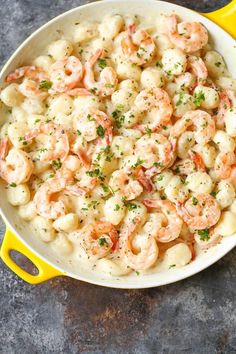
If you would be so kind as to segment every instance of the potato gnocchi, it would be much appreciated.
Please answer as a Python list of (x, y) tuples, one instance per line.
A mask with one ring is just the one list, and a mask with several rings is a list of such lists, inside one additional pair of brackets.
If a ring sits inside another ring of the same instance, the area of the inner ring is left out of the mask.
[(84, 22), (75, 24), (72, 37), (63, 36), (50, 44), (40, 56), (7, 75), (6, 84), (1, 90), (0, 97), (8, 112), (7, 118), (0, 130), (0, 176), (6, 185), (8, 202), (18, 209), (20, 217), (30, 224), (36, 236), (59, 253), (63, 257), (74, 255), (81, 262), (92, 264), (99, 271), (114, 276), (126, 275), (133, 271), (144, 272), (153, 268), (160, 263), (168, 269), (182, 267), (194, 260), (199, 250), (205, 250), (217, 244), (221, 239), (236, 232), (236, 151), (236, 80), (231, 78), (221, 54), (214, 51), (208, 41), (208, 30), (199, 22), (183, 22), (174, 14), (161, 16), (161, 20), (148, 26), (141, 17), (124, 17), (118, 14), (105, 17), (100, 23)]

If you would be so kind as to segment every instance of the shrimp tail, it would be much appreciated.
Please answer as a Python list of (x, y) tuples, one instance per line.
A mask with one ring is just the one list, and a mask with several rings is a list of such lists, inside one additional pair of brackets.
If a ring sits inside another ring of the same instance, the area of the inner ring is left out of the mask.
[(8, 138), (5, 138), (1, 140), (0, 143), (0, 160), (4, 160), (6, 157), (8, 153), (9, 147), (9, 145)]
[(198, 171), (206, 172), (206, 168), (203, 160), (200, 154), (196, 152), (190, 151), (189, 150), (189, 155), (192, 160), (194, 163)]
[(152, 184), (151, 178), (147, 177), (145, 174), (144, 170), (142, 168), (138, 168), (140, 169), (137, 169), (136, 174), (137, 179), (147, 192), (152, 192), (154, 189), (153, 182)]

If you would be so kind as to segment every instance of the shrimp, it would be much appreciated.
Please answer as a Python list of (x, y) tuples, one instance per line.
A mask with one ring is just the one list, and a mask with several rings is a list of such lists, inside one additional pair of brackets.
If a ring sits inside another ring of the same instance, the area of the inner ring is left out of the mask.
[(200, 154), (194, 151), (189, 151), (189, 155), (192, 160), (193, 161), (195, 165), (197, 170), (200, 171), (204, 172), (206, 171), (206, 167), (204, 162)]
[(187, 175), (192, 173), (196, 171), (195, 164), (193, 160), (189, 158), (187, 158), (176, 162), (174, 166), (173, 165), (173, 170), (181, 175)]
[(52, 123), (46, 124), (41, 124), (33, 129), (25, 135), (25, 140), (28, 141), (32, 140), (40, 134), (44, 134), (48, 136), (49, 142), (49, 148), (45, 148), (43, 152), (40, 156), (42, 161), (50, 161), (59, 159), (64, 162), (68, 154), (70, 149), (68, 136), (64, 129), (57, 125)]
[(94, 76), (94, 72), (93, 68), (98, 59), (102, 56), (104, 50), (98, 49), (95, 53), (85, 64), (85, 73), (83, 82), (85, 87), (85, 88), (89, 90), (95, 94), (100, 95), (103, 97), (111, 96), (115, 90), (117, 86), (118, 82), (117, 75), (115, 71), (112, 67), (108, 67), (108, 66), (103, 69), (102, 70), (100, 74), (100, 78), (96, 83)]
[(1, 140), (0, 143), (0, 160), (4, 160), (7, 155), (9, 147), (8, 144), (8, 138), (5, 138)]
[(177, 203), (177, 209), (178, 213), (183, 219), (185, 223), (187, 223), (190, 228), (194, 230), (201, 230), (208, 229), (216, 224), (220, 218), (221, 212), (220, 208), (215, 198), (210, 195), (211, 194), (205, 193), (196, 195), (193, 200), (193, 198), (188, 199), (184, 204)]
[(139, 227), (141, 222), (141, 218), (135, 217), (132, 224), (131, 224), (121, 233), (119, 241), (121, 254), (124, 256), (125, 261), (129, 267), (135, 270), (146, 270), (152, 266), (156, 261), (158, 257), (158, 247), (155, 238), (152, 236), (145, 235), (145, 240), (142, 244), (138, 253), (134, 252), (132, 241), (135, 235), (135, 233)]
[(73, 56), (68, 56), (70, 57), (60, 60), (56, 61), (50, 68), (50, 78), (52, 83), (52, 87), (49, 93), (61, 93), (66, 92), (75, 88), (79, 84), (82, 79), (83, 75), (83, 67), (80, 61), (77, 57)]
[[(85, 113), (84, 114), (89, 122), (96, 121), (99, 127), (100, 125), (103, 129), (104, 134), (104, 138), (105, 140), (107, 145), (110, 145), (112, 141), (113, 134), (112, 129), (112, 121), (110, 117), (105, 113), (104, 112), (94, 108), (91, 108)], [(81, 122), (80, 119), (76, 119), (74, 125), (75, 130), (80, 130), (80, 126)], [(97, 137), (97, 133), (96, 135), (95, 139)]]
[(235, 153), (233, 152), (220, 152), (217, 156), (215, 161), (214, 170), (216, 174), (217, 178), (222, 179), (226, 179), (230, 177), (232, 169), (234, 166), (236, 162)]
[(189, 56), (188, 59), (187, 69), (191, 69), (190, 70), (197, 78), (198, 84), (204, 84), (206, 81), (208, 74), (208, 72), (206, 66), (204, 62), (200, 57), (194, 56)]
[(169, 165), (172, 159), (172, 147), (170, 141), (164, 136), (160, 134), (156, 133), (151, 133), (150, 136), (146, 134), (139, 139), (136, 143), (135, 148), (135, 155), (136, 155), (142, 158), (140, 163), (143, 167), (147, 169), (146, 173), (145, 171), (146, 176), (151, 177), (160, 172)]
[(3, 158), (0, 159), (0, 177), (10, 184), (14, 183), (18, 185), (27, 182), (30, 178), (33, 171), (34, 166), (32, 161), (29, 155), (24, 151), (16, 148), (12, 148), (6, 156), (7, 151), (5, 145), (2, 149), (6, 151), (1, 154)]
[(147, 116), (147, 122), (143, 121), (145, 122), (137, 127), (143, 131), (144, 131), (148, 128), (154, 131), (158, 129), (163, 125), (168, 124), (169, 121), (173, 112), (173, 108), (168, 94), (163, 89), (157, 88), (151, 89), (145, 89), (140, 92), (136, 97), (134, 103), (140, 112), (149, 112), (152, 114), (151, 117)]
[(56, 177), (50, 179), (42, 184), (36, 192), (33, 200), (37, 213), (43, 217), (47, 219), (56, 219), (61, 216), (66, 214), (66, 208), (64, 203), (61, 199), (57, 201), (53, 200), (54, 196), (66, 188), (68, 182), (67, 178), (60, 177)]
[(122, 170), (117, 170), (113, 172), (109, 181), (109, 186), (115, 191), (119, 191), (126, 200), (131, 200), (135, 199), (143, 192), (143, 188), (139, 181), (133, 179), (126, 171)]
[(8, 74), (6, 78), (5, 79), (6, 82), (9, 82), (17, 80), (26, 76), (27, 77), (30, 79), (35, 80), (41, 81), (49, 79), (48, 78), (48, 76), (43, 69), (39, 68), (35, 66), (25, 66), (18, 68), (14, 71)]
[(178, 137), (189, 128), (193, 126), (196, 130), (195, 131), (195, 139), (198, 144), (204, 145), (212, 139), (215, 133), (215, 122), (213, 118), (206, 112), (201, 110), (196, 110), (194, 111), (190, 111), (184, 114), (184, 116), (175, 123), (171, 129), (170, 133), (170, 137), (174, 139)]
[(171, 241), (174, 240), (179, 237), (182, 227), (183, 223), (181, 219), (178, 215), (175, 207), (171, 202), (167, 200), (151, 199), (145, 199), (144, 198), (143, 203), (147, 208), (154, 208), (160, 210), (160, 212), (164, 214), (166, 221), (159, 229), (157, 232), (157, 236), (156, 237), (158, 242), (166, 243)]
[(122, 50), (125, 56), (128, 57), (131, 62), (136, 65), (141, 66), (148, 63), (153, 59), (155, 52), (155, 44), (151, 36), (147, 32), (143, 30), (139, 30), (135, 31), (135, 24), (129, 25), (124, 37), (121, 41)]
[(48, 96), (47, 92), (41, 88), (41, 86), (44, 82), (48, 81), (49, 78), (46, 72), (41, 68), (34, 66), (23, 66), (10, 73), (6, 78), (5, 81), (8, 82), (14, 81), (22, 78), (25, 77), (24, 81), (19, 85), (19, 89), (21, 93), (25, 96), (29, 98), (39, 98), (43, 100), (44, 99)]
[(211, 228), (209, 231), (204, 233), (204, 235), (197, 233), (194, 234), (194, 238), (200, 249), (205, 250), (217, 244), (222, 238), (215, 230), (214, 228)]
[(110, 222), (104, 221), (97, 221), (92, 224), (86, 225), (80, 230), (75, 231), (71, 234), (71, 238), (77, 238), (81, 246), (85, 251), (87, 253), (88, 257), (93, 256), (97, 256), (95, 257), (101, 258), (105, 256), (110, 252), (115, 252), (117, 247), (118, 237), (118, 233), (115, 227)]
[(223, 91), (219, 93), (220, 99), (220, 101), (218, 109), (216, 114), (214, 117), (216, 121), (216, 125), (218, 129), (223, 129), (225, 124), (224, 119), (225, 114), (231, 107), (231, 105), (227, 91)]
[(203, 48), (207, 44), (208, 40), (208, 33), (206, 29), (203, 25), (198, 22), (183, 22), (179, 24), (177, 22), (177, 16), (173, 14), (169, 17), (167, 21), (168, 29), (168, 33), (170, 41), (177, 47), (183, 50), (184, 52), (189, 53), (197, 51)]
[(145, 175), (145, 172), (143, 168), (139, 166), (136, 170), (135, 173), (136, 177), (139, 182), (147, 192), (152, 192), (154, 190), (154, 186), (152, 182), (151, 178)]

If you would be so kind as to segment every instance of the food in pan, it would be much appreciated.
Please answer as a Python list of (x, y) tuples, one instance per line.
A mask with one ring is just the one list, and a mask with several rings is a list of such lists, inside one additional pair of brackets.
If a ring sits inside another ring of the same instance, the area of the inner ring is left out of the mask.
[(174, 14), (159, 16), (157, 23), (151, 23), (145, 18), (115, 15), (108, 16), (100, 23), (87, 22), (75, 23), (72, 31), (61, 34), (61, 38), (51, 43), (40, 56), (11, 72), (5, 77), (6, 85), (2, 90), (0, 97), (8, 112), (0, 133), (0, 176), (6, 185), (8, 201), (17, 208), (22, 219), (29, 222), (37, 237), (55, 249), (64, 257), (73, 254), (75, 261), (82, 262), (112, 275), (120, 275), (135, 271), (157, 271), (158, 267), (174, 268), (186, 265), (197, 257), (198, 250), (205, 250), (220, 242), (221, 238), (233, 234), (236, 230), (236, 201), (235, 197), (236, 177), (235, 141), (236, 133), (236, 80), (231, 78), (221, 54), (215, 51), (210, 43), (207, 29), (199, 22), (183, 22)]

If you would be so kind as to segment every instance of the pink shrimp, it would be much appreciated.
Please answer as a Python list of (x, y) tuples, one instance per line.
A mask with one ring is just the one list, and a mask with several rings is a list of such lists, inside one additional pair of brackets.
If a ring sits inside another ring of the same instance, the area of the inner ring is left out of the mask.
[(197, 170), (200, 171), (204, 172), (206, 171), (206, 167), (204, 162), (200, 154), (194, 151), (189, 151), (189, 155), (192, 160), (193, 161), (195, 165)]
[(189, 53), (197, 51), (203, 48), (207, 44), (208, 40), (208, 34), (206, 29), (203, 25), (198, 22), (183, 22), (178, 24), (177, 20), (177, 16), (174, 14), (168, 18), (168, 32), (170, 40), (173, 44), (184, 51), (184, 52)]
[(101, 72), (99, 81), (95, 81), (94, 74), (94, 70), (93, 68), (98, 59), (102, 56), (103, 52), (103, 50), (102, 49), (98, 49), (95, 53), (85, 64), (85, 73), (83, 82), (86, 89), (89, 90), (95, 94), (100, 95), (103, 97), (111, 96), (112, 94), (115, 90), (117, 86), (118, 82), (117, 75), (115, 71), (112, 67), (105, 67)]
[(37, 79), (39, 81), (47, 80), (48, 78), (48, 76), (43, 69), (39, 68), (35, 66), (24, 66), (19, 68), (7, 75), (6, 79), (4, 80), (7, 82), (9, 82), (17, 80), (26, 76), (27, 77), (30, 79), (35, 80)]
[(28, 141), (33, 139), (39, 135), (39, 134), (43, 134), (48, 135), (50, 141), (50, 145), (51, 145), (50, 149), (45, 149), (45, 151), (41, 155), (41, 159), (44, 161), (50, 161), (59, 159), (63, 162), (65, 160), (68, 154), (70, 149), (68, 136), (64, 129), (61, 127), (57, 125), (52, 123), (47, 123), (49, 124), (41, 124), (33, 129), (28, 133), (25, 136), (25, 140)]
[[(162, 124), (163, 126), (169, 123), (171, 117), (173, 112), (173, 109), (170, 98), (166, 92), (162, 89), (158, 88), (151, 89), (144, 89), (136, 96), (135, 101), (135, 105), (140, 112), (153, 112), (153, 119), (149, 118), (137, 127), (144, 132), (147, 128), (152, 130), (153, 132), (160, 128)], [(148, 121), (149, 119), (152, 121)]]
[(194, 201), (192, 197), (183, 204), (177, 202), (177, 209), (178, 213), (183, 219), (185, 223), (187, 223), (190, 228), (194, 230), (201, 230), (208, 229), (216, 224), (220, 218), (221, 212), (220, 208), (215, 198), (211, 196), (211, 195), (207, 193), (202, 193), (204, 194), (199, 194), (195, 196)]
[(151, 178), (147, 177), (143, 168), (139, 166), (135, 172), (136, 177), (139, 182), (144, 188), (147, 192), (152, 192), (154, 190), (154, 186), (152, 182)]
[(60, 60), (56, 61), (50, 68), (50, 77), (52, 84), (52, 88), (48, 92), (53, 94), (58, 92), (61, 93), (69, 91), (75, 88), (79, 84), (82, 79), (83, 75), (83, 67), (80, 61), (77, 57), (73, 56), (68, 56), (70, 57)]
[(158, 249), (156, 241), (153, 236), (146, 236), (146, 241), (140, 248), (139, 252), (134, 252), (132, 241), (135, 235), (135, 233), (138, 229), (141, 223), (141, 218), (135, 217), (132, 223), (126, 227), (120, 235), (119, 243), (120, 251), (124, 258), (128, 266), (135, 270), (144, 270), (148, 269), (155, 264), (158, 257)]
[(4, 160), (6, 158), (9, 148), (8, 138), (3, 138), (5, 139), (0, 140), (0, 160)]
[(225, 124), (224, 119), (225, 114), (231, 107), (231, 105), (227, 91), (222, 91), (219, 93), (220, 99), (220, 101), (218, 109), (216, 114), (214, 117), (216, 121), (216, 125), (218, 129), (223, 129)]
[(10, 149), (9, 153), (7, 153), (8, 148), (5, 142), (1, 148), (0, 171), (0, 177), (10, 184), (14, 183), (18, 185), (27, 182), (30, 178), (33, 171), (34, 166), (32, 161), (29, 155), (25, 151), (15, 148)]
[(196, 130), (195, 131), (195, 139), (197, 143), (203, 145), (210, 141), (213, 137), (215, 133), (215, 122), (213, 118), (206, 112), (201, 110), (197, 110), (193, 111), (190, 111), (184, 114), (184, 116), (175, 123), (171, 129), (170, 136), (172, 138), (177, 138), (184, 132), (189, 128), (193, 126)]
[(230, 177), (232, 169), (234, 166), (236, 162), (235, 152), (220, 152), (217, 156), (215, 162), (214, 170), (216, 174), (217, 178), (222, 179), (226, 179)]
[(200, 57), (194, 56), (189, 56), (188, 58), (188, 62), (187, 69), (189, 69), (197, 78), (198, 84), (203, 84), (205, 83), (208, 76), (208, 72), (206, 66), (204, 62)]
[(171, 202), (167, 200), (151, 199), (145, 199), (144, 198), (143, 203), (147, 208), (152, 208), (160, 210), (160, 212), (164, 214), (166, 219), (166, 224), (164, 225), (158, 230), (157, 235), (157, 241), (165, 243), (174, 240), (179, 237), (182, 227), (183, 223), (181, 219), (178, 215), (175, 207)]
[(128, 26), (128, 28), (123, 39), (121, 41), (121, 45), (124, 55), (129, 58), (130, 61), (135, 64), (141, 66), (148, 63), (153, 59), (155, 52), (155, 44), (151, 36), (144, 30), (140, 30), (136, 31), (134, 23), (133, 25)]
[(214, 228), (209, 229), (211, 230), (205, 231), (202, 235), (200, 231), (198, 234), (198, 232), (194, 234), (194, 238), (200, 249), (205, 250), (219, 243), (222, 238), (215, 230)]

